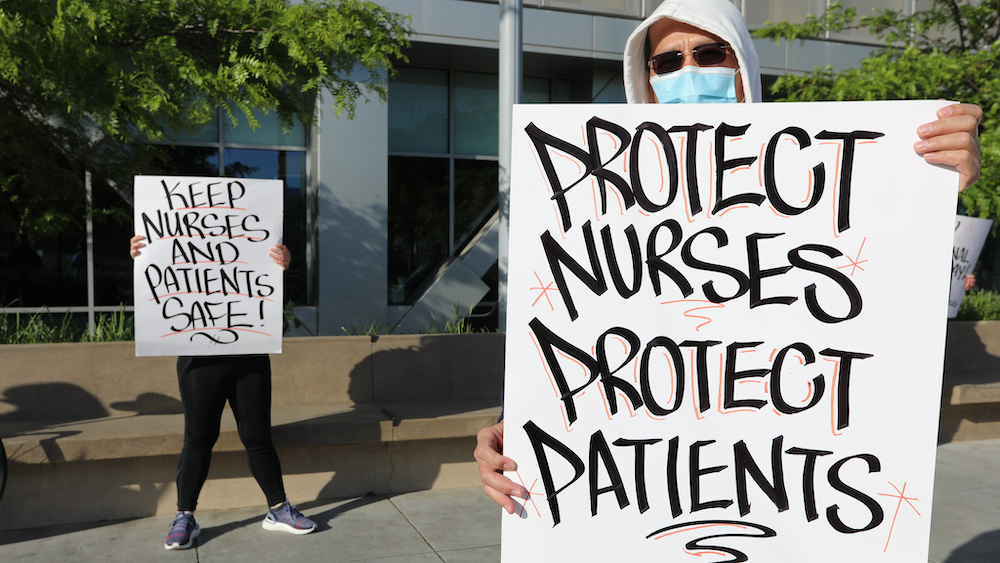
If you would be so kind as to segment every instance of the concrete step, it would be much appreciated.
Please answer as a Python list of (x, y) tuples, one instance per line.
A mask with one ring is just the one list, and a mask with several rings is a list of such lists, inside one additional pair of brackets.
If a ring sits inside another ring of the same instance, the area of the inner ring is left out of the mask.
[[(484, 400), (349, 406), (334, 408), (311, 407), (274, 409), (273, 432), (283, 470), (286, 494), (295, 502), (432, 489), (477, 486), (478, 474), (472, 455), (477, 430), (496, 421), (501, 409), (496, 400), (491, 404)], [(0, 530), (169, 514), (176, 511), (176, 464), (183, 440), (182, 414), (109, 417), (97, 420), (33, 426), (0, 424), (0, 435), (15, 436), (4, 440), (10, 461), (8, 488), (0, 503)], [(214, 510), (264, 505), (264, 497), (248, 470), (232, 414), (226, 409), (207, 484), (199, 497), (199, 509)]]
[(939, 443), (1000, 438), (1000, 322), (995, 321), (979, 322), (949, 322), (943, 383)]

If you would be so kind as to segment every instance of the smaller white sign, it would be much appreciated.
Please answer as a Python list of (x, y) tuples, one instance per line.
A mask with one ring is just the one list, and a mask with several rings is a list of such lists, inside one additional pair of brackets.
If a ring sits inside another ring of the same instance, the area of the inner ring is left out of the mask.
[(268, 256), (273, 246), (282, 241), (283, 185), (280, 180), (153, 176), (135, 176), (135, 233), (145, 237), (145, 245), (134, 264), (136, 356), (188, 355), (221, 355), (281, 353), (283, 295), (283, 269)]
[(949, 301), (949, 319), (957, 316), (960, 304), (965, 294), (965, 279), (967, 275), (972, 274), (990, 230), (992, 220), (982, 219), (963, 216), (956, 216), (956, 222), (953, 251), (952, 270)]

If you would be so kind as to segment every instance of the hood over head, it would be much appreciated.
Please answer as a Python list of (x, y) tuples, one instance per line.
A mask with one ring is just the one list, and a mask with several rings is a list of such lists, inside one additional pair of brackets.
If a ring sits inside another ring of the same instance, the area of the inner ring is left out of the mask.
[(626, 44), (624, 55), (624, 84), (628, 103), (652, 103), (648, 85), (648, 71), (644, 53), (648, 30), (653, 23), (660, 19), (666, 18), (693, 26), (719, 37), (732, 47), (739, 63), (745, 101), (762, 102), (762, 90), (759, 62), (748, 28), (739, 10), (728, 0), (665, 0), (631, 35)]

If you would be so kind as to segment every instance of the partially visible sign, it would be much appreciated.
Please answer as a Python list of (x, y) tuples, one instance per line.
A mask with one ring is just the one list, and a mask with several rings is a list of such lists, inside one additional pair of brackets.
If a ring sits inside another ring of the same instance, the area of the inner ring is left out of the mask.
[(225, 355), (281, 352), (283, 304), (282, 269), (269, 256), (271, 248), (282, 239), (283, 184), (278, 180), (151, 176), (135, 176), (135, 233), (145, 237), (145, 245), (134, 264), (136, 356), (187, 355)]
[(982, 219), (963, 216), (957, 216), (956, 219), (952, 262), (952, 271), (949, 301), (949, 318), (954, 318), (957, 314), (962, 300), (965, 294), (965, 277), (972, 274), (990, 230), (992, 220)]

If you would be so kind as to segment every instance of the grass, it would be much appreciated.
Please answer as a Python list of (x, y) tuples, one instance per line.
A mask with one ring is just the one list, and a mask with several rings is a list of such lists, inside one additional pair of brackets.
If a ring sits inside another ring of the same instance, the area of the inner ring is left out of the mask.
[[(39, 313), (8, 313), (0, 306), (0, 344), (30, 344), (76, 342), (117, 342), (134, 340), (134, 315), (125, 311), (125, 306), (121, 305), (118, 311), (97, 314), (95, 318), (95, 329), (92, 335), (87, 329), (74, 326), (72, 312), (66, 312), (60, 318), (47, 310)], [(377, 336), (397, 333), (398, 325), (391, 326), (376, 314), (363, 321), (359, 321), (355, 312), (355, 323), (340, 329), (344, 335), (358, 335)], [(457, 308), (453, 308), (454, 319), (447, 321), (442, 328), (437, 322), (419, 332), (423, 334), (464, 334), (491, 331), (475, 327), (467, 316), (461, 316)], [(293, 315), (291, 304), (284, 309), (285, 320), (289, 325), (297, 327), (302, 323)]]
[(469, 311), (469, 316), (461, 316), (456, 306), (453, 310), (454, 319), (446, 322), (444, 328), (439, 330), (436, 323), (429, 327), (423, 332), (429, 334), (464, 334), (486, 332), (493, 332), (488, 329), (475, 327), (469, 319), (472, 312), (472, 307)]
[(87, 329), (74, 326), (72, 312), (65, 312), (60, 319), (48, 311), (33, 313), (7, 313), (0, 307), (0, 344), (32, 344), (78, 342), (113, 342), (134, 340), (134, 320), (132, 315), (124, 310), (123, 304), (118, 311), (107, 313), (98, 313), (95, 318), (95, 331), (92, 335)]
[(130, 341), (134, 340), (134, 317), (126, 312), (121, 304), (119, 311), (108, 313), (98, 313), (95, 319), (95, 331), (93, 335), (86, 331), (82, 331), (80, 342), (111, 342)]
[(387, 322), (380, 320), (379, 316), (376, 312), (366, 320), (360, 322), (352, 304), (348, 303), (349, 307), (355, 320), (349, 327), (342, 326), (341, 329), (344, 335), (353, 336), (358, 336), (362, 335), (371, 336), (376, 336), (392, 334), (396, 330), (397, 326), (390, 327)]
[(67, 312), (60, 321), (56, 321), (50, 312), (4, 314), (0, 309), (0, 344), (27, 344), (73, 342), (78, 340), (80, 331), (72, 326), (72, 316)]

